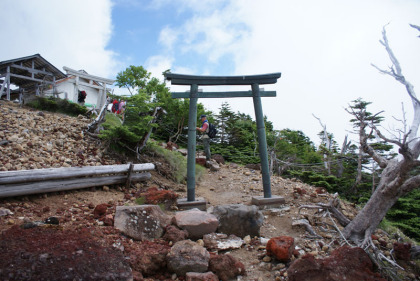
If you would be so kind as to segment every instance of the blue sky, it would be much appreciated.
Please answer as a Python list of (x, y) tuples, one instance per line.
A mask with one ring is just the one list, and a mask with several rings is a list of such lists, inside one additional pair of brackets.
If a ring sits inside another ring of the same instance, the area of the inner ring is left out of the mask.
[[(276, 85), (262, 86), (268, 90), (277, 90), (277, 98), (264, 98), (262, 102), (264, 113), (277, 129), (289, 128), (302, 131), (316, 143), (320, 142), (316, 134), (323, 129), (313, 115), (318, 116), (340, 145), (347, 133), (356, 141), (356, 136), (350, 134), (349, 116), (344, 109), (351, 101), (360, 97), (372, 103), (371, 112), (385, 111), (385, 127), (391, 135), (393, 130), (402, 126), (393, 117), (402, 118), (401, 104), (403, 102), (409, 124), (412, 112), (410, 100), (404, 88), (390, 77), (378, 73), (371, 63), (386, 69), (390, 64), (387, 54), (379, 42), (383, 26), (387, 25), (387, 33), (391, 46), (400, 62), (405, 76), (416, 88), (420, 87), (420, 43), (419, 32), (409, 27), (410, 23), (420, 25), (420, 0), (355, 0), (351, 1), (331, 0), (260, 0), (139, 0), (60, 0), (0, 0), (1, 5), (4, 9), (2, 24), (0, 30), (4, 36), (0, 49), (0, 61), (39, 53), (61, 70), (64, 65), (74, 69), (83, 69), (91, 74), (114, 79), (118, 73), (130, 65), (142, 65), (156, 77), (163, 80), (161, 73), (168, 69), (175, 73), (202, 75), (245, 75), (281, 72), (282, 76)], [(223, 101), (227, 101), (235, 112), (240, 111), (254, 116), (252, 100), (244, 98), (234, 99), (199, 99), (207, 108), (216, 112)], [(229, 90), (229, 88), (207, 88), (203, 91)], [(174, 91), (185, 90), (179, 87), (170, 87)], [(119, 94), (125, 91), (115, 88)]]

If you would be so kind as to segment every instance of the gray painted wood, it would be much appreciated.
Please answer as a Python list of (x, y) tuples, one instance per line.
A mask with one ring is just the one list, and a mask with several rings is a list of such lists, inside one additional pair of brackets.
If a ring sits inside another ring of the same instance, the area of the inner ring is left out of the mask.
[[(114, 176), (108, 176), (98, 177), (84, 178), (61, 180), (54, 180), (38, 182), (14, 184), (0, 185), (0, 198), (15, 196), (29, 195), (34, 194), (69, 190), (86, 188), (98, 186), (118, 184), (125, 184), (127, 177), (126, 175), (118, 175)], [(137, 174), (131, 174), (131, 182), (146, 181), (151, 178), (151, 174), (147, 172)]]
[[(253, 95), (252, 91), (230, 91), (228, 92), (198, 92), (197, 95), (198, 98), (226, 98), (245, 97), (253, 97)], [(189, 98), (190, 96), (190, 92), (172, 92), (172, 98)], [(276, 97), (276, 91), (260, 91), (260, 96), (263, 97)]]
[(171, 73), (169, 72), (164, 74), (165, 78), (170, 81), (172, 85), (190, 85), (194, 84), (201, 85), (251, 85), (256, 83), (261, 85), (262, 84), (273, 84), (277, 82), (277, 79), (281, 77), (281, 73), (275, 73), (258, 75), (236, 76), (206, 76), (190, 75)]
[[(97, 176), (107, 174), (118, 174), (127, 173), (130, 166), (129, 164), (124, 164), (122, 165), (91, 166), (79, 167), (39, 169), (30, 170), (10, 171), (0, 172), (0, 185), (9, 184), (13, 184), (25, 182), (46, 181), (46, 180), (65, 179), (78, 177)], [(151, 171), (155, 168), (154, 164), (148, 163), (143, 164), (135, 164), (133, 168), (133, 172)]]

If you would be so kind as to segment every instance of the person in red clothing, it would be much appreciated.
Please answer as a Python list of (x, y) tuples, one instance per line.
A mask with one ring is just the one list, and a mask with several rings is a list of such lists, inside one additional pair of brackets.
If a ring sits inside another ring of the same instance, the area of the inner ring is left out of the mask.
[(119, 103), (117, 99), (114, 99), (112, 109), (111, 108), (112, 113), (117, 113), (117, 112), (119, 108)]
[(211, 158), (210, 145), (210, 138), (208, 135), (209, 129), (209, 125), (206, 115), (201, 115), (200, 118), (202, 122), (202, 126), (200, 127), (196, 127), (196, 129), (202, 133), (202, 139), (204, 148), (205, 156), (206, 154), (206, 159), (208, 162)]

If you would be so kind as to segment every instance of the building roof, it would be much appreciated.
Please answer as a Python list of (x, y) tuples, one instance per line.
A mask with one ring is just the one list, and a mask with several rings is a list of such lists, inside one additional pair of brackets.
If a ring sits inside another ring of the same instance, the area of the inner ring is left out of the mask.
[(57, 68), (45, 59), (39, 54), (35, 54), (35, 55), (24, 57), (14, 59), (0, 62), (0, 76), (4, 77), (7, 73), (7, 68), (10, 67), (10, 83), (22, 88), (26, 88), (38, 83), (54, 84), (54, 79), (57, 80), (62, 79), (68, 76), (62, 72)]

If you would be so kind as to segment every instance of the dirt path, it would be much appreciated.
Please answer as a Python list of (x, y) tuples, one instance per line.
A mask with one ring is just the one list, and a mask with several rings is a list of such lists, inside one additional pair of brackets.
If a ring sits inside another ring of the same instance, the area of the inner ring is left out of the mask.
[[(253, 196), (263, 196), (262, 181), (260, 171), (252, 170), (233, 164), (229, 165), (222, 165), (221, 170), (214, 172), (209, 172), (201, 179), (196, 188), (196, 196), (205, 198), (208, 203), (208, 207), (213, 206), (229, 204), (239, 204), (250, 205)], [(293, 186), (296, 184), (290, 181), (286, 181), (279, 177), (271, 177), (273, 195), (283, 196), (286, 200), (284, 207), (290, 207), (290, 211), (285, 211), (274, 213), (268, 211), (264, 211), (264, 221), (261, 231), (261, 236), (268, 239), (273, 237), (286, 235), (291, 236), (298, 240), (306, 232), (301, 228), (292, 227), (292, 219), (297, 216), (297, 209), (293, 202)], [(262, 261), (265, 255), (265, 248), (253, 248), (246, 247), (229, 252), (244, 264), (247, 271), (247, 276), (243, 276), (241, 280), (274, 280), (279, 275), (279, 271), (284, 265), (275, 262), (267, 263)]]

